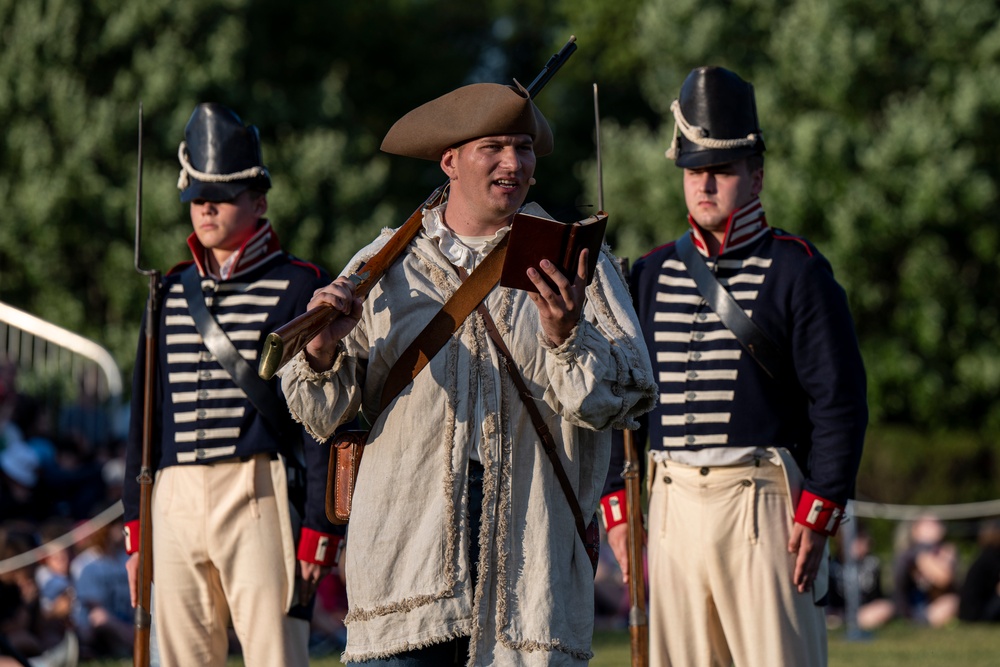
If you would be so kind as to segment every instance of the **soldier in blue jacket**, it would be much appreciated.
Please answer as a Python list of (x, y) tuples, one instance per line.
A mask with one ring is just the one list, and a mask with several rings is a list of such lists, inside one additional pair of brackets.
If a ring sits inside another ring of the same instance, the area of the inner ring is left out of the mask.
[[(827, 649), (823, 605), (827, 584), (827, 540), (836, 530), (854, 486), (868, 418), (865, 373), (845, 293), (834, 278), (830, 264), (809, 241), (769, 226), (760, 197), (764, 178), (764, 149), (752, 85), (725, 68), (703, 67), (690, 72), (672, 106), (676, 125), (673, 144), (667, 154), (681, 168), (690, 229), (679, 241), (657, 248), (635, 263), (630, 279), (636, 308), (659, 383), (660, 396), (641, 436), (648, 436), (650, 500), (647, 535), (650, 594), (649, 643), (652, 666), (737, 665), (745, 667), (826, 665)], [(615, 448), (602, 505), (610, 546), (627, 571), (621, 441)]]
[[(153, 529), (154, 609), (157, 642), (163, 667), (225, 665), (228, 647), (227, 628), (233, 624), (248, 665), (308, 665), (309, 603), (320, 579), (332, 567), (339, 539), (324, 512), (328, 446), (320, 446), (292, 422), (276, 382), (266, 384), (256, 376), (257, 359), (266, 335), (303, 312), (315, 289), (330, 282), (325, 272), (284, 252), (266, 215), (270, 175), (263, 164), (257, 127), (245, 125), (233, 111), (219, 104), (206, 103), (195, 107), (179, 150), (181, 202), (189, 203), (193, 232), (188, 240), (193, 260), (176, 267), (164, 278), (157, 341), (152, 520)], [(124, 496), (129, 575), (135, 605), (138, 550), (139, 487), (135, 480), (140, 466), (144, 379), (143, 348), (141, 344), (135, 375)]]

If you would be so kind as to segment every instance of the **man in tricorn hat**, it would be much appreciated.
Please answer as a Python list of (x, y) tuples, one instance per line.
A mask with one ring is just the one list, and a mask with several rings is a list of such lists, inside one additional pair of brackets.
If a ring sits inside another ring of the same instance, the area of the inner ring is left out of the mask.
[[(827, 588), (825, 542), (835, 531), (853, 490), (867, 423), (865, 374), (845, 294), (834, 278), (830, 264), (808, 240), (768, 226), (760, 198), (764, 176), (764, 149), (752, 85), (725, 68), (704, 66), (689, 73), (672, 108), (677, 129), (668, 155), (681, 168), (690, 229), (679, 241), (657, 248), (635, 263), (630, 278), (637, 311), (658, 377), (660, 402), (648, 416), (650, 500), (648, 530), (651, 665), (825, 666), (826, 634), (822, 606)], [(620, 476), (623, 448), (616, 441), (602, 505), (610, 546), (626, 571), (625, 499)]]
[[(206, 103), (195, 107), (179, 149), (181, 201), (188, 204), (193, 231), (187, 242), (193, 259), (174, 268), (163, 280), (156, 359), (153, 465), (156, 471), (152, 505), (155, 633), (163, 667), (225, 666), (228, 646), (227, 627), (234, 626), (248, 665), (308, 665), (309, 604), (318, 581), (331, 567), (342, 530), (327, 522), (324, 509), (328, 447), (317, 446), (302, 428), (292, 423), (276, 381), (266, 385), (256, 374), (256, 359), (266, 334), (303, 312), (315, 289), (328, 283), (327, 273), (284, 252), (266, 215), (270, 175), (263, 163), (258, 131), (222, 104)], [(141, 460), (144, 371), (142, 342), (135, 372), (124, 494), (129, 576), (135, 605), (139, 539), (139, 489), (136, 480)]]
[[(292, 413), (322, 440), (360, 410), (372, 426), (357, 480), (345, 559), (349, 604), (346, 662), (361, 665), (583, 665), (590, 659), (593, 621), (593, 567), (570, 506), (571, 493), (587, 522), (594, 515), (610, 449), (609, 427), (629, 424), (652, 404), (655, 384), (624, 282), (606, 250), (601, 252), (594, 281), (586, 287), (586, 254), (582, 253), (572, 285), (548, 260), (525, 270), (538, 293), (492, 286), (480, 311), (455, 324), (455, 331), (414, 377), (407, 372), (402, 390), (384, 395), (399, 357), (461, 285), (464, 274), (471, 283), (490, 252), (503, 240), (533, 181), (536, 157), (553, 151), (550, 126), (521, 87), (473, 83), (406, 113), (385, 136), (382, 151), (436, 161), (450, 180), (448, 202), (423, 210), (421, 231), (361, 304), (344, 276), (318, 292), (311, 305), (330, 304), (343, 314), (283, 370), (283, 385)], [(525, 398), (542, 419), (569, 483), (561, 488), (553, 464), (542, 450)], [(354, 270), (389, 240), (389, 230), (354, 259), (345, 272)], [(518, 395), (515, 373), (522, 378), (530, 398)], [(537, 204), (524, 209), (545, 216)]]

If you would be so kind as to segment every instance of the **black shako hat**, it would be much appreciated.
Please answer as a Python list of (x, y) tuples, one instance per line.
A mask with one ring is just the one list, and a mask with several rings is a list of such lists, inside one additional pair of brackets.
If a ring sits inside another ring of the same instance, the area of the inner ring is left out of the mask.
[(202, 103), (195, 108), (185, 128), (185, 141), (180, 144), (178, 153), (181, 169), (178, 186), (181, 191), (180, 200), (185, 203), (198, 199), (220, 202), (231, 200), (248, 188), (263, 192), (271, 188), (270, 175), (263, 162), (258, 129), (253, 125), (245, 126), (239, 116), (226, 106), (216, 103)]
[(730, 163), (763, 152), (765, 148), (758, 120), (753, 86), (733, 72), (721, 67), (707, 66), (692, 70), (682, 85), (678, 99), (674, 100), (671, 106), (675, 121), (674, 136), (670, 147), (666, 153), (667, 158), (675, 161), (678, 167), (695, 169)]

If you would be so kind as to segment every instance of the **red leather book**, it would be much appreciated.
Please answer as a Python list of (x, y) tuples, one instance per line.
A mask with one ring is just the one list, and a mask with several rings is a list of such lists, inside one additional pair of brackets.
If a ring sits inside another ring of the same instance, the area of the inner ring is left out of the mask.
[(525, 213), (517, 213), (514, 217), (500, 281), (500, 286), (538, 292), (526, 273), (528, 267), (534, 267), (545, 278), (539, 265), (543, 259), (547, 259), (557, 266), (571, 283), (575, 283), (580, 252), (585, 248), (590, 250), (587, 269), (587, 286), (592, 281), (607, 224), (608, 214), (602, 211), (593, 216), (571, 223), (566, 223)]

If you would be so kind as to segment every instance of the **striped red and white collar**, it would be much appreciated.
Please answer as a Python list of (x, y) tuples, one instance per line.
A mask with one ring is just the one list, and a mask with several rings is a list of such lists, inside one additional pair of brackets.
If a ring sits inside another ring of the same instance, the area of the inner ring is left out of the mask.
[[(733, 212), (727, 222), (724, 240), (719, 250), (720, 255), (746, 246), (754, 242), (766, 233), (769, 229), (764, 211), (759, 198), (755, 198), (745, 206)], [(689, 214), (688, 219), (692, 231), (694, 244), (702, 255), (708, 256), (708, 247), (705, 241), (703, 231)]]
[[(261, 226), (227, 261), (220, 269), (220, 279), (227, 280), (255, 270), (281, 252), (280, 242), (269, 222), (265, 220)], [(187, 242), (200, 275), (204, 277), (210, 274), (207, 259), (207, 250), (201, 243), (193, 232), (188, 238)]]

